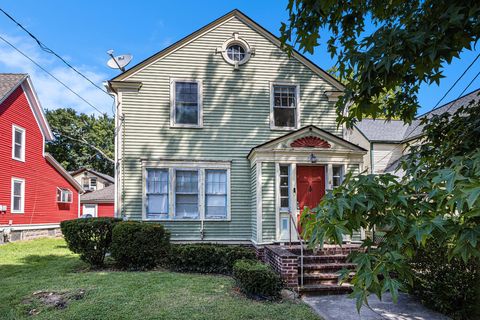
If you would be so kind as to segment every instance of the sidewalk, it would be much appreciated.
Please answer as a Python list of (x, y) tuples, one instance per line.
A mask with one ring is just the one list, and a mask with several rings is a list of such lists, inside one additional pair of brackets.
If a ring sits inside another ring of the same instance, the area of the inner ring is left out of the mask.
[(354, 299), (351, 299), (346, 295), (314, 296), (304, 297), (303, 300), (309, 305), (325, 320), (448, 320), (449, 318), (436, 312), (430, 310), (422, 305), (412, 297), (407, 294), (400, 293), (397, 305), (393, 302), (390, 295), (385, 295), (381, 301), (373, 294), (369, 299), (370, 308), (363, 306), (360, 314), (357, 312)]

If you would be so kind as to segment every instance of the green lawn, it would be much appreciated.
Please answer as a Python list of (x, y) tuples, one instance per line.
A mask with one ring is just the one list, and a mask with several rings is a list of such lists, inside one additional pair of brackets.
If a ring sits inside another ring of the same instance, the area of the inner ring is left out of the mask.
[[(57, 239), (43, 239), (33, 241), (12, 243), (0, 246), (0, 319), (143, 319), (186, 319), (190, 320), (199, 319), (278, 319), (320, 319), (303, 303), (283, 302), (255, 302), (243, 297), (234, 290), (232, 278), (226, 277), (176, 273), (160, 271), (144, 272), (126, 272), (106, 271), (96, 272), (86, 271), (86, 265), (67, 249), (63, 240)], [(85, 293), (82, 299), (70, 300), (66, 308), (45, 307), (37, 298), (32, 298), (33, 293), (39, 291), (76, 293), (83, 289)], [(27, 314), (33, 309), (41, 312), (33, 316)]]

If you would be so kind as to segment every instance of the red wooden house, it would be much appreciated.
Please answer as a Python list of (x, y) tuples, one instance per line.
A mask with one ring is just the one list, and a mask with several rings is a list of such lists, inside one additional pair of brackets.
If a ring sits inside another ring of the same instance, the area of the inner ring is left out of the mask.
[(64, 220), (73, 219), (79, 217), (79, 194), (83, 191), (81, 185), (49, 154), (45, 152), (45, 142), (54, 139), (52, 132), (46, 120), (29, 76), (25, 74), (0, 74), (0, 242), (7, 237), (13, 240), (29, 238), (42, 235), (54, 235), (58, 234), (59, 223)]

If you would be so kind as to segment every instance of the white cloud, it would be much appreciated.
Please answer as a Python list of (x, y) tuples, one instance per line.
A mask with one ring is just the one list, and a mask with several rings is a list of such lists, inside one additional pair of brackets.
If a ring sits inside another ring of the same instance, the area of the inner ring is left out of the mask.
[[(35, 88), (38, 94), (40, 102), (44, 108), (51, 109), (66, 107), (72, 107), (80, 112), (89, 113), (97, 113), (93, 108), (76, 96), (61, 84), (7, 44), (0, 39), (0, 72), (21, 73), (28, 73), (31, 77)], [(3, 34), (0, 35), (7, 40), (63, 82), (74, 91), (103, 112), (106, 112), (111, 115), (113, 100), (108, 96), (72, 70), (51, 54), (44, 52), (34, 43), (29, 38), (17, 37), (13, 37)], [(95, 71), (95, 68), (84, 65), (79, 66), (71, 64), (78, 70), (100, 87), (103, 88), (102, 82), (108, 78), (107, 74)]]

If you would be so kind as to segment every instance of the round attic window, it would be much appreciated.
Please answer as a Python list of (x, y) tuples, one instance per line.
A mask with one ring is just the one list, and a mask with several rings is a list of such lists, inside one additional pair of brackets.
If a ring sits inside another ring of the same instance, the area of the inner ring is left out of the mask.
[(250, 58), (252, 54), (252, 51), (246, 41), (238, 37), (238, 33), (234, 33), (232, 38), (229, 39), (224, 42), (221, 49), (222, 55), (225, 61), (230, 64), (237, 66), (241, 65), (247, 62)]
[(235, 62), (239, 62), (245, 59), (246, 52), (245, 48), (238, 44), (232, 44), (227, 47), (227, 55), (229, 59)]

